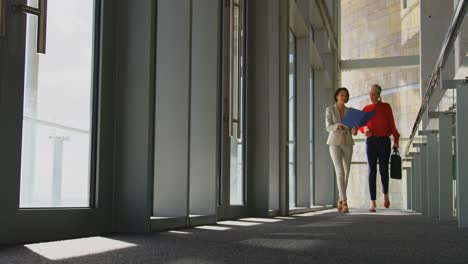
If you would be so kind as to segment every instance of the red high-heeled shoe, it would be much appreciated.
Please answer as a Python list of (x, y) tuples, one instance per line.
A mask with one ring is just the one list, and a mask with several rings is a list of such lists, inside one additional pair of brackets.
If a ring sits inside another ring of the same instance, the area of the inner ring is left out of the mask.
[(370, 207), (369, 212), (373, 213), (377, 211), (376, 210), (375, 208), (371, 208)]
[(390, 206), (390, 202), (388, 197), (387, 201), (384, 202), (384, 206), (385, 208), (389, 208)]

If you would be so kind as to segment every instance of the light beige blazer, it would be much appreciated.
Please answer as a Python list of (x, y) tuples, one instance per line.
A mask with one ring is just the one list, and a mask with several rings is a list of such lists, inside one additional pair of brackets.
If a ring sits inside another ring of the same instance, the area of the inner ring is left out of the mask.
[[(341, 139), (344, 132), (346, 139), (346, 145), (354, 145), (354, 141), (352, 137), (351, 129), (349, 128), (343, 129), (345, 130), (338, 129), (338, 124), (342, 121), (338, 109), (335, 103), (335, 105), (327, 107), (326, 112), (326, 129), (329, 133), (327, 144), (330, 145), (341, 145)], [(345, 106), (345, 116), (349, 108)]]

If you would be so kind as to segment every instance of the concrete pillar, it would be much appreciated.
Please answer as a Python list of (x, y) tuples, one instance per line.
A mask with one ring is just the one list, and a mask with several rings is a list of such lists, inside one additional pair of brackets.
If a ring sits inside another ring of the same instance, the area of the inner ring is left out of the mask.
[[(314, 183), (314, 205), (332, 205), (335, 201), (335, 181), (334, 170), (329, 152), (329, 148), (326, 144), (328, 133), (325, 127), (325, 109), (334, 103), (333, 95), (335, 90), (330, 85), (329, 77), (327, 71), (322, 70), (320, 71), (316, 71), (314, 77), (314, 96), (313, 100), (314, 122), (313, 126), (314, 132), (314, 141), (315, 143), (313, 147), (314, 165), (313, 171)], [(327, 35), (325, 29), (317, 29), (314, 33), (314, 40), (320, 53), (324, 54), (328, 52), (328, 47), (325, 46)], [(325, 64), (328, 65), (333, 63), (332, 59), (324, 55)]]
[(286, 149), (285, 141), (287, 133), (285, 120), (286, 100), (288, 69), (288, 6), (277, 0), (260, 0), (256, 1), (247, 1), (248, 17), (247, 45), (249, 57), (249, 67), (247, 67), (247, 134), (248, 149), (247, 158), (247, 201), (249, 205), (249, 210), (252, 215), (265, 217), (269, 215), (269, 210), (277, 210), (281, 209), (284, 214), (288, 214), (288, 193)]
[[(297, 183), (296, 193), (297, 199), (297, 207), (310, 207), (311, 203), (311, 189), (310, 146), (311, 115), (310, 106), (311, 103), (310, 90), (310, 36), (300, 37), (296, 38), (297, 54), (297, 65), (296, 69), (297, 79), (297, 89), (296, 100), (297, 106), (296, 110), (297, 116), (297, 139), (296, 143), (297, 153)], [(302, 0), (297, 2), (297, 4), (305, 21), (309, 21), (309, 7), (310, 1)]]
[(465, 87), (457, 89), (457, 96), (456, 133), (456, 156), (457, 190), (456, 194), (457, 198), (457, 210), (458, 226), (464, 228), (468, 227), (468, 162), (466, 162), (468, 155), (468, 102), (468, 88)]
[(209, 0), (193, 0), (192, 15), (192, 25), (191, 94), (190, 149), (190, 185), (189, 214), (194, 215), (216, 215), (216, 178), (219, 172), (217, 164), (218, 158), (218, 145), (219, 117), (218, 113), (219, 85), (218, 67), (220, 42), (220, 25), (219, 21), (220, 3)]
[(453, 220), (453, 158), (452, 154), (453, 120), (453, 115), (445, 115), (443, 114), (439, 116), (439, 150), (438, 148), (439, 156), (439, 169), (438, 173), (439, 199), (439, 219), (443, 221)]
[[(267, 25), (268, 39), (260, 41), (256, 44), (256, 49), (262, 49), (268, 44), (268, 49), (267, 58), (264, 58), (263, 65), (259, 64), (257, 65), (260, 67), (266, 68), (269, 76), (267, 87), (264, 87), (268, 90), (269, 110), (268, 118), (269, 144), (269, 210), (278, 211), (280, 207), (279, 195), (280, 189), (280, 180), (279, 176), (280, 170), (279, 157), (280, 153), (279, 122), (279, 115), (278, 106), (280, 89), (280, 85), (278, 77), (279, 71), (279, 42), (277, 41), (279, 37), (278, 18), (279, 7), (277, 1), (266, 1), (262, 4), (267, 6), (268, 10), (267, 21), (266, 20)], [(256, 73), (259, 69), (253, 69), (252, 75)], [(249, 10), (249, 14), (254, 16), (256, 15)], [(257, 12), (258, 12), (262, 9), (260, 5)], [(247, 1), (248, 4), (254, 1)], [(252, 22), (254, 18), (251, 18), (251, 24)], [(254, 33), (258, 34), (258, 32), (251, 32)], [(264, 43), (265, 40), (269, 43)]]
[(153, 215), (165, 217), (188, 217), (188, 209), (189, 147), (190, 92), (191, 86), (190, 64), (191, 56), (191, 1), (181, 1), (164, 0), (158, 1), (157, 30), (157, 43), (156, 92), (155, 123), (154, 190)]
[[(119, 85), (115, 86), (112, 93), (106, 96), (115, 96), (117, 92), (117, 104), (113, 104), (116, 121), (111, 124), (116, 129), (116, 140), (111, 144), (117, 144), (113, 152), (115, 165), (114, 204), (113, 217), (115, 221), (116, 231), (125, 232), (145, 232), (150, 231), (150, 219), (151, 215), (153, 171), (152, 162), (153, 157), (154, 111), (154, 97), (155, 51), (156, 13), (156, 5), (154, 1), (138, 1), (121, 1), (119, 21), (123, 26), (118, 35), (118, 62), (119, 68), (118, 81)], [(116, 65), (106, 65), (112, 69)], [(114, 91), (118, 86), (118, 91)]]
[(438, 136), (435, 132), (427, 134), (427, 173), (428, 195), (428, 216), (432, 218), (438, 218), (439, 212), (439, 179), (439, 173), (438, 141)]
[(278, 47), (279, 65), (278, 70), (279, 86), (280, 90), (279, 95), (279, 140), (280, 146), (279, 144), (280, 192), (280, 214), (284, 216), (289, 214), (289, 186), (288, 171), (289, 163), (288, 165), (287, 144), (287, 132), (288, 126), (287, 122), (288, 104), (287, 89), (289, 86), (289, 30), (290, 26), (289, 21), (289, 2), (278, 0), (278, 39), (279, 43)]
[[(453, 16), (453, 1), (425, 0), (420, 2), (420, 60), (421, 96), (424, 97), (433, 68), (438, 58), (440, 49), (443, 43), (448, 27)], [(454, 77), (454, 57), (453, 52), (449, 57), (444, 68), (443, 76), (445, 79)], [(431, 101), (428, 108), (430, 111), (435, 109), (438, 105), (440, 100), (446, 92), (440, 89), (434, 89)], [(426, 127), (429, 121), (426, 114), (423, 119), (423, 127)]]

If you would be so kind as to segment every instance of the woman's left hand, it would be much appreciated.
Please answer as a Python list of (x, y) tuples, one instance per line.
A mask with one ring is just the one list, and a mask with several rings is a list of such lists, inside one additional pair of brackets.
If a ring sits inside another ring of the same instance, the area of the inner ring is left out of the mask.
[(398, 144), (394, 144), (393, 147), (394, 150), (398, 150), (399, 149), (399, 145)]
[(358, 129), (357, 127), (353, 127), (351, 130), (351, 131), (353, 135), (357, 135)]

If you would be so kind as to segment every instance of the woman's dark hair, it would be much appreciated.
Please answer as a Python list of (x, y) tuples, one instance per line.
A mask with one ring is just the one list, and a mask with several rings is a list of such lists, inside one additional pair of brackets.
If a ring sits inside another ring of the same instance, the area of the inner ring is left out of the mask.
[(348, 102), (350, 96), (349, 93), (348, 89), (344, 87), (341, 87), (337, 89), (335, 93), (334, 98), (335, 102), (337, 102), (337, 96), (338, 96), (340, 92), (345, 91), (347, 94), (347, 98), (346, 102)]

